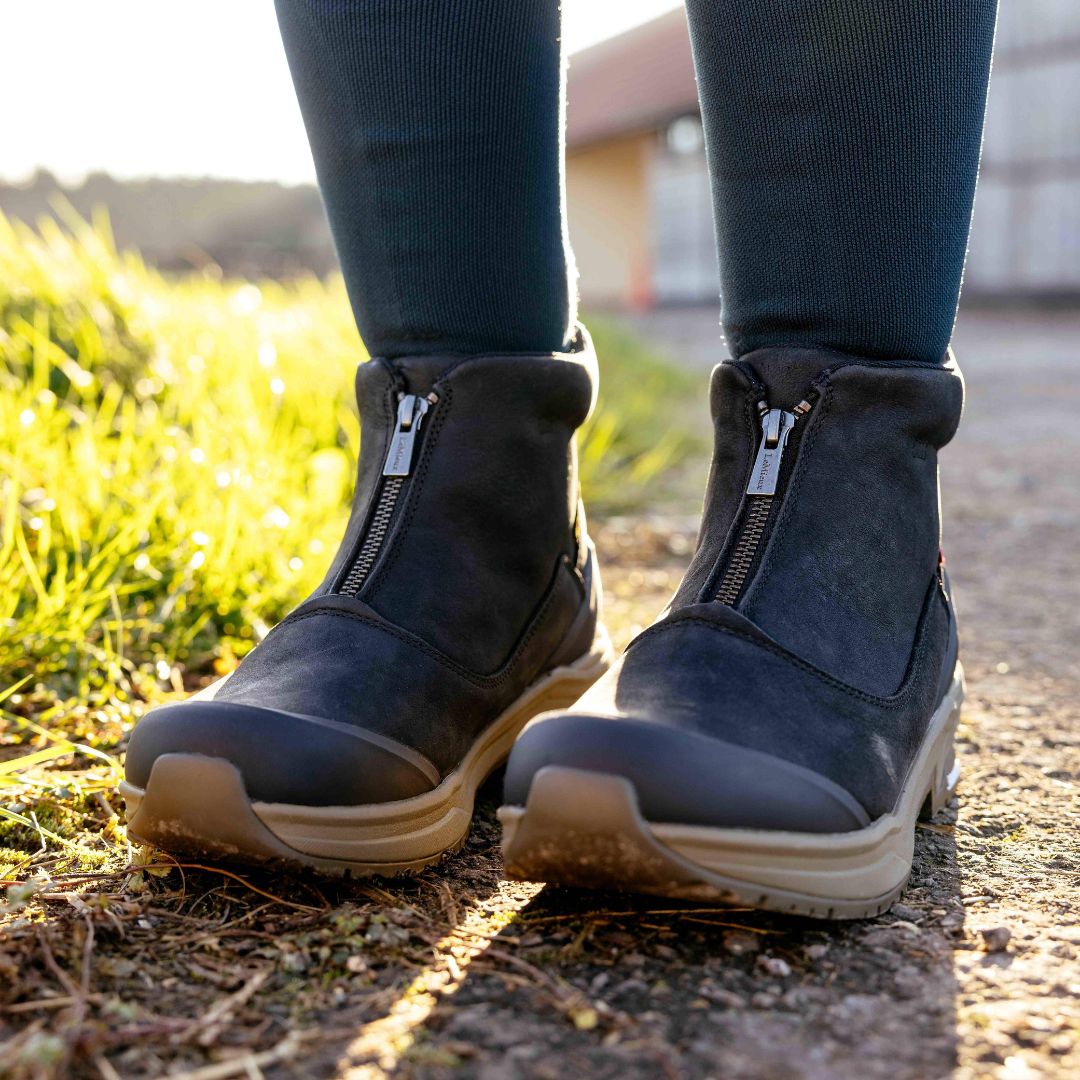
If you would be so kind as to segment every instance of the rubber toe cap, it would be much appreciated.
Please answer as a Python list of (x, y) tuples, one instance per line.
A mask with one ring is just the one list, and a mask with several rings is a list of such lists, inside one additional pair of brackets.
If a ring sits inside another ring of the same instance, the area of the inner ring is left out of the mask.
[(505, 803), (522, 807), (526, 803), (532, 779), (543, 767), (552, 765), (624, 777), (633, 784), (643, 816), (648, 822), (819, 833), (846, 832), (867, 826), (871, 818), (852, 795), (831, 780), (805, 768), (773, 756), (694, 733), (634, 720), (554, 714), (534, 720), (517, 740), (506, 769)]
[(441, 780), (437, 769), (423, 755), (386, 737), (331, 720), (230, 702), (194, 700), (153, 709), (135, 728), (129, 744), (126, 761), (126, 780), (137, 787), (146, 788), (155, 761), (164, 754), (192, 754), (227, 759), (239, 769), (250, 800), (316, 806), (347, 806), (389, 802), (410, 798), (432, 790)]

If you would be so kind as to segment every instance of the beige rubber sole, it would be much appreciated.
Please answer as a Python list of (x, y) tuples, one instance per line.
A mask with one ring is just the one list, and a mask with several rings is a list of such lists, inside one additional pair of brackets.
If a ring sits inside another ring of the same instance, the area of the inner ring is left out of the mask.
[(534, 776), (526, 807), (502, 807), (498, 813), (504, 829), (503, 847), (508, 877), (588, 888), (614, 889), (709, 901), (833, 919), (870, 917), (885, 911), (900, 894), (911, 871), (916, 821), (946, 807), (958, 780), (953, 744), (965, 688), (959, 664), (949, 691), (932, 718), (924, 744), (904, 786), (895, 811), (854, 832), (822, 834), (648, 823), (640, 814), (633, 784), (621, 777), (549, 765)]
[(239, 770), (226, 759), (182, 753), (164, 755), (155, 762), (145, 790), (123, 781), (119, 788), (126, 802), (129, 837), (173, 853), (229, 861), (313, 869), (333, 875), (351, 876), (391, 875), (419, 870), (462, 846), (471, 825), (476, 792), (490, 773), (504, 762), (521, 728), (540, 712), (568, 707), (611, 665), (612, 651), (606, 632), (599, 627), (593, 650), (572, 665), (557, 668), (536, 682), (486, 729), (458, 768), (429, 793), (399, 802), (358, 806), (322, 807), (250, 801)]

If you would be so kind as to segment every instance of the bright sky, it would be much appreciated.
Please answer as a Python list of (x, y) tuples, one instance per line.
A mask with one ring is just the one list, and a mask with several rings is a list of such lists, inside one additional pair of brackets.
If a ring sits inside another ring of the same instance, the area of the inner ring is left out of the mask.
[[(41, 165), (69, 181), (98, 168), (120, 176), (203, 175), (300, 181), (313, 179), (311, 160), (277, 30), (272, 0), (33, 0), (0, 3), (0, 102), (4, 103), (0, 177), (19, 180)], [(571, 53), (678, 6), (678, 0), (564, 0), (564, 36)]]

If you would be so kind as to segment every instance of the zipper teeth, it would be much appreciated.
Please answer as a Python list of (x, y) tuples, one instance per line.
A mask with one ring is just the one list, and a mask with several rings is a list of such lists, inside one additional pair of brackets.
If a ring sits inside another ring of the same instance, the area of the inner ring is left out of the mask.
[[(740, 531), (713, 600), (734, 607), (743, 588), (762, 542), (780, 477), (781, 459), (793, 428), (812, 408), (819, 394), (816, 384), (812, 384), (807, 395), (788, 413), (778, 409), (770, 409), (764, 396), (758, 403), (762, 426), (762, 441), (759, 445), (746, 495), (748, 501)], [(767, 455), (767, 448), (775, 450), (772, 462)], [(785, 417), (790, 417), (790, 423), (785, 425)]]
[(751, 499), (739, 538), (729, 560), (715, 598), (719, 602), (732, 606), (739, 596), (761, 541), (773, 501), (773, 496), (763, 496)]
[(339, 590), (340, 594), (354, 596), (358, 593), (376, 561), (387, 533), (394, 509), (404, 483), (405, 476), (391, 476), (384, 478), (378, 501), (369, 526), (363, 545)]

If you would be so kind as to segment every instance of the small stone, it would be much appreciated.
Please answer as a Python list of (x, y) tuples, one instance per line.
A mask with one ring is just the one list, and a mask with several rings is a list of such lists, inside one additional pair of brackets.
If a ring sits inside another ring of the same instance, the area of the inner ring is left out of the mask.
[(1006, 926), (982, 929), (981, 933), (986, 951), (990, 953), (997, 953), (1006, 951), (1012, 935), (1011, 930)]
[(828, 945), (823, 943), (813, 943), (805, 947), (804, 952), (805, 956), (812, 961), (820, 960), (828, 954)]
[(1074, 1043), (1074, 1038), (1072, 1034), (1068, 1033), (1062, 1033), (1052, 1037), (1047, 1043), (1047, 1047), (1052, 1054), (1061, 1055), (1069, 1053), (1073, 1049)]
[(902, 904), (896, 903), (890, 909), (890, 914), (901, 920), (914, 923), (919, 921), (923, 916), (923, 912), (915, 908)]
[(784, 978), (791, 975), (791, 967), (786, 961), (779, 957), (765, 956), (760, 956), (757, 960), (757, 966), (770, 975), (777, 978)]
[(648, 992), (648, 986), (643, 980), (636, 978), (630, 978), (620, 983), (611, 991), (611, 995), (619, 997), (633, 993), (641, 993)]
[(764, 992), (758, 992), (753, 995), (751, 999), (751, 1005), (756, 1009), (768, 1010), (774, 1008), (778, 1002), (778, 998), (772, 994)]
[(410, 934), (407, 929), (386, 923), (385, 922), (373, 922), (364, 935), (366, 941), (373, 944), (392, 947), (401, 945), (409, 941)]
[(717, 1004), (722, 1005), (730, 1009), (739, 1009), (743, 1007), (744, 1003), (742, 996), (732, 991), (718, 987), (703, 987), (698, 990), (701, 996)]

